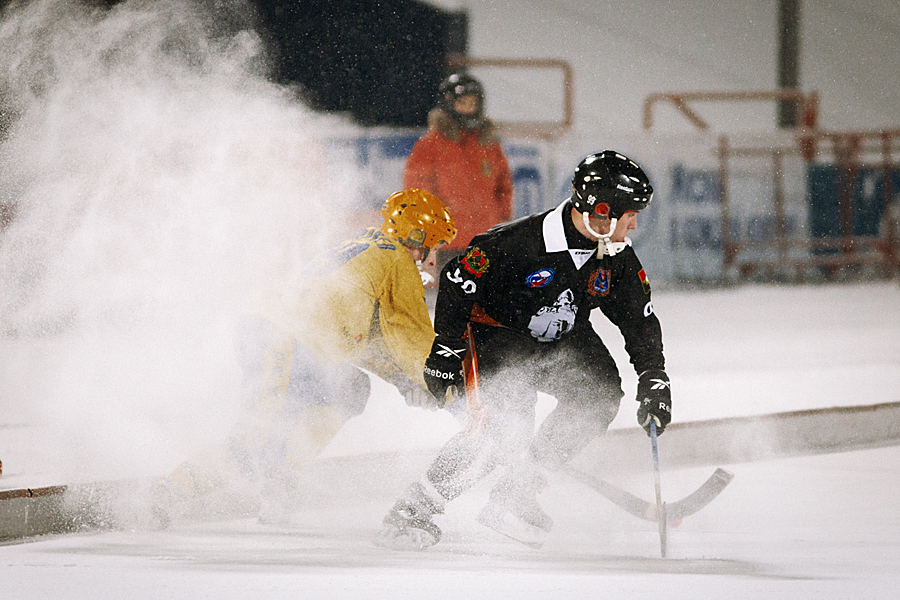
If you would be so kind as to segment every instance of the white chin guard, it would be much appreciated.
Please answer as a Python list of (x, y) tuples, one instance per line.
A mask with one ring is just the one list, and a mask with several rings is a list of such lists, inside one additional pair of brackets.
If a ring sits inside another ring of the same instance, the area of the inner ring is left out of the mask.
[(609, 231), (607, 234), (602, 234), (594, 230), (590, 225), (588, 212), (582, 213), (584, 225), (590, 233), (599, 238), (598, 243), (598, 248), (597, 257), (600, 258), (605, 255), (614, 256), (625, 248), (631, 242), (626, 238), (626, 242), (611, 242), (610, 239), (615, 229), (617, 223), (617, 219), (611, 217)]

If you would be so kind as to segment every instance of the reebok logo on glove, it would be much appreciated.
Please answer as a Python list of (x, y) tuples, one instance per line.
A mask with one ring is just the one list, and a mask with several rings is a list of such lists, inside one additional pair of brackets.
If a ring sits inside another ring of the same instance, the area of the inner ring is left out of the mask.
[(639, 374), (637, 395), (636, 399), (639, 403), (637, 414), (638, 424), (650, 434), (650, 422), (656, 422), (657, 434), (661, 435), (671, 420), (671, 390), (669, 378), (663, 370), (651, 370)]
[(465, 347), (459, 350), (455, 350), (445, 345), (441, 344), (437, 344), (438, 348), (435, 353), (439, 355), (448, 358), (453, 357), (457, 359), (462, 360), (465, 352)]
[(451, 372), (443, 372), (437, 369), (429, 368), (431, 367), (426, 366), (423, 372), (427, 375), (440, 379), (454, 380), (455, 373)]
[(661, 379), (651, 378), (650, 381), (652, 385), (651, 388), (653, 390), (657, 390), (670, 388), (670, 382), (666, 380)]
[(435, 398), (443, 404), (447, 398), (448, 389), (455, 388), (454, 393), (464, 387), (464, 379), (462, 362), (467, 350), (467, 346), (464, 340), (447, 336), (442, 336), (434, 340), (430, 354), (425, 362), (423, 374), (428, 389)]
[[(658, 405), (658, 410), (666, 412), (671, 412), (671, 408), (664, 401), (660, 401)], [(648, 410), (650, 405), (655, 401), (650, 398), (643, 398), (643, 404), (647, 405)]]

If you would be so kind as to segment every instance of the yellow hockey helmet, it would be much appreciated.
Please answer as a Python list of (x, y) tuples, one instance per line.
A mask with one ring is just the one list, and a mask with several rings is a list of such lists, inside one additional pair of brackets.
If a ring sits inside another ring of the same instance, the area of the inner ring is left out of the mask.
[(381, 210), (384, 220), (382, 228), (385, 233), (407, 246), (422, 247), (430, 250), (440, 243), (451, 243), (457, 232), (453, 219), (442, 202), (434, 195), (427, 191), (419, 189), (409, 189), (397, 192), (388, 197)]

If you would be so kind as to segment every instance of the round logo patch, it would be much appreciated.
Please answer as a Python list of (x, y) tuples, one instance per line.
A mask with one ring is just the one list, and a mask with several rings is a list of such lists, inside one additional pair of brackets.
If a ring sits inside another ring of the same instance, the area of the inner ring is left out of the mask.
[(531, 274), (526, 277), (526, 283), (531, 288), (538, 288), (546, 286), (553, 280), (555, 273), (553, 269), (545, 268), (547, 269), (542, 269)]

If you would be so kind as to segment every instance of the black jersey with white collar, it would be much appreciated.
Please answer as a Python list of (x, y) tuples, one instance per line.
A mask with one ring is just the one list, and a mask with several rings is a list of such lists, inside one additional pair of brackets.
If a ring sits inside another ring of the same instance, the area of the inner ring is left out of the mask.
[(462, 337), (476, 302), (498, 325), (514, 330), (535, 343), (552, 343), (565, 337), (577, 328), (590, 328), (589, 316), (592, 309), (599, 308), (621, 331), (632, 363), (638, 373), (651, 369), (665, 369), (660, 325), (652, 307), (650, 285), (639, 260), (629, 244), (614, 256), (604, 255), (598, 258), (597, 245), (577, 232), (570, 218), (571, 203), (566, 201), (554, 209), (494, 227), (472, 239), (465, 254), (448, 262), (441, 273), (435, 312), (435, 329), (438, 335)]

